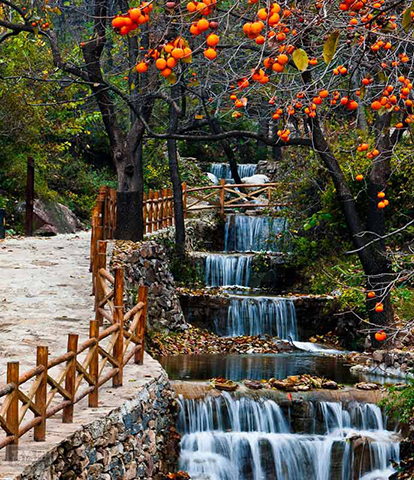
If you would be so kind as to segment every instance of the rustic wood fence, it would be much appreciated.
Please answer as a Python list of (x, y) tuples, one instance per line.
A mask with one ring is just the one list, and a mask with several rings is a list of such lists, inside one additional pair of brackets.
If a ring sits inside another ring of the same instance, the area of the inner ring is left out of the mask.
[[(258, 208), (267, 207), (271, 203), (272, 207), (280, 207), (289, 206), (291, 202), (276, 202), (275, 200), (279, 195), (282, 186), (286, 190), (287, 183), (247, 184), (227, 184), (223, 178), (219, 185), (214, 185), (190, 188), (184, 182), (182, 185), (184, 212), (185, 217), (192, 212), (207, 210), (216, 210), (223, 214), (238, 208)], [(98, 257), (97, 246), (99, 241), (113, 239), (116, 225), (117, 208), (116, 201), (116, 191), (105, 186), (100, 188), (92, 215), (91, 251), (90, 255), (91, 263), (90, 268), (94, 279), (97, 279)], [(143, 212), (144, 234), (152, 233), (174, 225), (174, 205), (172, 188), (156, 191), (151, 190), (143, 197)], [(95, 282), (93, 288), (95, 292)]]
[[(282, 184), (278, 183), (256, 184), (227, 184), (223, 178), (219, 185), (215, 185), (191, 188), (187, 187), (186, 183), (182, 184), (184, 211), (185, 216), (192, 212), (203, 210), (217, 210), (224, 214), (227, 211), (239, 208), (259, 208), (268, 206), (271, 201), (273, 206), (289, 206), (288, 202), (276, 203), (274, 201)], [(96, 243), (100, 240), (113, 239), (116, 225), (116, 191), (108, 187), (100, 187), (95, 207), (92, 214), (91, 260), (95, 258)], [(158, 191), (151, 190), (143, 197), (143, 212), (144, 234), (151, 233), (174, 225), (174, 206), (172, 189), (168, 188)], [(262, 201), (264, 195), (267, 202)], [(283, 184), (284, 189), (287, 184)]]
[[(62, 411), (62, 423), (73, 423), (75, 404), (88, 397), (88, 407), (98, 407), (99, 389), (112, 379), (112, 386), (117, 387), (123, 385), (123, 369), (132, 358), (136, 364), (143, 364), (145, 327), (147, 307), (147, 287), (139, 287), (137, 303), (130, 311), (124, 313), (124, 271), (120, 268), (116, 269), (113, 277), (106, 269), (106, 241), (98, 241), (96, 247), (98, 257), (97, 268), (94, 280), (95, 288), (95, 319), (89, 323), (89, 338), (80, 344), (78, 334), (68, 334), (67, 352), (55, 358), (49, 358), (48, 346), (37, 346), (36, 366), (20, 375), (19, 362), (14, 361), (7, 364), (7, 384), (0, 388), (0, 450), (6, 447), (6, 461), (14, 461), (18, 459), (18, 446), (20, 437), (33, 430), (33, 441), (45, 441), (47, 432), (47, 420)], [(108, 321), (110, 325), (100, 329), (104, 319)]]

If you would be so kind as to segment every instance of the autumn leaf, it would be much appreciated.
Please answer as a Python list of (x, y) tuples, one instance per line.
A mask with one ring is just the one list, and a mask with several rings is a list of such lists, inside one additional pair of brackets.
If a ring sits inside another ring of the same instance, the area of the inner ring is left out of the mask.
[(307, 54), (303, 49), (297, 49), (292, 53), (292, 58), (295, 64), (299, 71), (305, 71), (308, 67), (309, 62)]
[(412, 29), (412, 22), (411, 13), (414, 12), (414, 1), (413, 1), (410, 7), (405, 10), (403, 15), (402, 24), (403, 29), (406, 31), (410, 30), (411, 27)]
[(323, 57), (326, 64), (329, 64), (334, 56), (336, 51), (339, 39), (340, 32), (338, 31), (333, 31), (329, 36), (327, 40), (324, 45), (323, 52)]

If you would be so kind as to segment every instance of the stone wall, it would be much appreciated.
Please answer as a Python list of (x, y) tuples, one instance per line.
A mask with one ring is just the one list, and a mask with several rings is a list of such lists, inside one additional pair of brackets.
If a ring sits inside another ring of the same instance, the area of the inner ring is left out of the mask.
[[(21, 480), (88, 479), (116, 480), (123, 479), (161, 480), (166, 478), (167, 473), (175, 471), (177, 465), (179, 437), (175, 428), (175, 421), (177, 410), (173, 392), (165, 373), (158, 365), (157, 370), (159, 377), (149, 379), (129, 400), (122, 402), (126, 390), (130, 391), (134, 381), (133, 376), (127, 379), (128, 385), (115, 390), (119, 406), (96, 418), (91, 412), (91, 422), (77, 427), (75, 432), (62, 440), (36, 461), (25, 467), (18, 476), (3, 476), (0, 467), (0, 478), (12, 478)], [(145, 363), (143, 367), (127, 367), (139, 369), (145, 370)], [(60, 424), (63, 431), (66, 425)]]
[(373, 375), (386, 376), (398, 378), (414, 378), (414, 353), (410, 352), (407, 352), (397, 349), (391, 350), (378, 350), (374, 351), (371, 358), (366, 359), (365, 364), (356, 365), (350, 368), (356, 373), (365, 373)]
[(130, 249), (125, 253), (121, 255), (114, 248), (114, 263), (122, 262), (125, 271), (126, 289), (128, 293), (128, 303), (130, 307), (136, 303), (138, 287), (143, 285), (148, 287), (148, 308), (147, 327), (149, 331), (174, 330), (186, 327), (186, 323), (175, 288), (175, 284), (163, 246), (153, 240), (130, 245)]

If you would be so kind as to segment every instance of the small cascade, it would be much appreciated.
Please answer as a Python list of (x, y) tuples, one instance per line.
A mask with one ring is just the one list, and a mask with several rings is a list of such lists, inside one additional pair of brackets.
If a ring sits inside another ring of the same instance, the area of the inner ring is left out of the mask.
[(296, 314), (295, 306), (292, 300), (280, 298), (256, 297), (235, 297), (231, 299), (225, 324), (216, 326), (216, 333), (226, 336), (259, 335), (264, 335), (277, 336), (282, 339), (286, 339), (297, 340), (298, 336)]
[[(212, 163), (210, 169), (210, 173), (216, 176), (219, 180), (224, 178), (228, 180), (232, 178), (229, 164), (225, 163)], [(256, 164), (238, 164), (238, 171), (240, 178), (249, 177), (255, 174), (257, 166)]]
[(214, 254), (206, 256), (205, 267), (205, 282), (207, 286), (217, 287), (220, 286), (249, 286), (250, 274), (251, 258), (250, 256), (236, 255), (227, 255)]
[(274, 218), (262, 216), (232, 215), (228, 215), (225, 227), (225, 251), (247, 252), (252, 251), (256, 252), (261, 251), (275, 252), (280, 251), (281, 242), (280, 235), (287, 229), (287, 220), (284, 218)]
[[(311, 404), (309, 411), (314, 420), (310, 432), (298, 434), (292, 431), (288, 422), (290, 411), (285, 412), (271, 399), (256, 400), (244, 397), (236, 399), (225, 393), (217, 398), (209, 397), (203, 400), (180, 400), (181, 408), (178, 427), (182, 435), (181, 445), (180, 468), (188, 472), (194, 480), (207, 478), (211, 480), (300, 480), (304, 479), (321, 480), (343, 480), (383, 478), (387, 471), (391, 473), (391, 461), (399, 461), (399, 445), (395, 438), (395, 433), (384, 429), (384, 420), (377, 405), (353, 403), (346, 406), (332, 402)], [(353, 447), (353, 438), (366, 438), (363, 455), (367, 458), (357, 457)], [(315, 426), (318, 430), (322, 430), (322, 434), (314, 434)], [(379, 477), (371, 476), (374, 471), (378, 473)]]

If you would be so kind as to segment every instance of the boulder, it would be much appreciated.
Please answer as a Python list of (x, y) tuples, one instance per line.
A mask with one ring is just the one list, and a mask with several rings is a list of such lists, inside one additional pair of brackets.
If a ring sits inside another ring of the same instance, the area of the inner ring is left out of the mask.
[(209, 179), (214, 185), (218, 185), (219, 182), (217, 176), (209, 172), (206, 173), (208, 174), (206, 174)]
[[(82, 225), (81, 224), (73, 212), (66, 206), (57, 202), (51, 201), (35, 200), (34, 205), (33, 230), (34, 235), (52, 236), (58, 234), (63, 234), (74, 233), (82, 229)], [(25, 213), (25, 205), (22, 201), (18, 206), (18, 213), (23, 217)]]
[(248, 184), (253, 184), (258, 185), (266, 183), (269, 183), (269, 177), (263, 174), (257, 174), (249, 177), (244, 177), (241, 179), (243, 183)]

